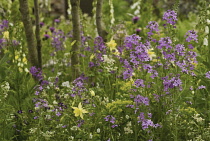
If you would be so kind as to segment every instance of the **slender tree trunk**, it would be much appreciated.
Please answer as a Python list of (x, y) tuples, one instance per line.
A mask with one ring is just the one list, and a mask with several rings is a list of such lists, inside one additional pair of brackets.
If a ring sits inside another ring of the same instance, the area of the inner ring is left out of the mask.
[(76, 40), (76, 42), (72, 47), (71, 53), (72, 53), (71, 59), (72, 75), (72, 80), (73, 80), (78, 77), (80, 73), (79, 62), (79, 52), (81, 47), (81, 43), (80, 28), (80, 21), (79, 12), (80, 0), (71, 0), (72, 14), (73, 33), (73, 40)]
[(64, 5), (65, 11), (64, 9), (65, 12), (64, 13), (65, 19), (69, 19), (68, 15), (68, 11), (69, 5), (68, 0), (64, 0)]
[(40, 36), (40, 27), (39, 22), (40, 24), (39, 19), (39, 11), (38, 0), (34, 0), (34, 4), (35, 18), (36, 26), (36, 30), (35, 35), (36, 33), (37, 48), (38, 58), (39, 68), (43, 69), (42, 68), (42, 54), (41, 50), (42, 46)]
[(24, 25), (25, 32), (28, 48), (29, 60), (32, 66), (34, 66), (39, 67), (39, 63), (38, 60), (36, 44), (34, 35), (31, 21), (29, 13), (28, 2), (28, 0), (19, 0), (20, 7), (20, 11), (22, 16), (22, 21)]
[(108, 33), (103, 29), (102, 22), (102, 8), (103, 0), (97, 0), (96, 13), (96, 23), (97, 29), (99, 36), (103, 38), (105, 42), (106, 38), (106, 37)]

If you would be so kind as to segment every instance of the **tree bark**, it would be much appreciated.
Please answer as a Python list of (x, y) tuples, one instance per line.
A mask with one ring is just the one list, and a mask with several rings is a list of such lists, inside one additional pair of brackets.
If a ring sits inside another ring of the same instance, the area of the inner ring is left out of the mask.
[(41, 50), (42, 46), (40, 36), (40, 27), (39, 22), (40, 24), (39, 19), (39, 13), (38, 0), (34, 0), (34, 4), (35, 18), (36, 28), (35, 35), (36, 33), (37, 48), (38, 58), (39, 68), (43, 69), (42, 68), (42, 54)]
[(79, 12), (80, 0), (71, 0), (72, 14), (73, 33), (73, 41), (76, 41), (75, 45), (74, 43), (71, 50), (72, 55), (71, 58), (71, 64), (72, 76), (72, 80), (73, 80), (78, 77), (79, 77), (80, 72), (79, 63), (79, 52), (81, 47), (81, 43), (80, 28), (80, 19)]
[(103, 29), (102, 22), (102, 8), (103, 0), (97, 0), (96, 11), (96, 24), (98, 33), (100, 37), (102, 37), (105, 42), (106, 38), (106, 37), (108, 33)]
[(34, 35), (31, 21), (29, 13), (28, 0), (19, 0), (20, 7), (20, 11), (22, 16), (22, 21), (24, 25), (25, 32), (27, 43), (28, 48), (28, 52), (29, 62), (30, 62), (32, 66), (34, 66), (38, 68), (39, 66), (37, 52), (36, 44)]
[(65, 11), (64, 9), (65, 12), (64, 13), (65, 19), (69, 19), (68, 15), (68, 11), (69, 5), (68, 0), (64, 0), (64, 5)]

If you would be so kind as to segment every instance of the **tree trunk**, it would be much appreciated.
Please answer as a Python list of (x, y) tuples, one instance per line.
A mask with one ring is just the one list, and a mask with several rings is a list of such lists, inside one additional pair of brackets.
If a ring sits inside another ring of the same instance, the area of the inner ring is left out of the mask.
[(79, 52), (81, 47), (81, 43), (80, 28), (80, 23), (79, 10), (80, 0), (71, 0), (72, 14), (73, 33), (73, 41), (77, 41), (76, 42), (72, 47), (71, 54), (72, 52), (71, 61), (72, 78), (72, 80), (73, 80), (78, 77), (80, 73), (79, 58)]
[(102, 8), (103, 0), (97, 0), (96, 13), (96, 24), (98, 33), (100, 37), (102, 37), (104, 41), (106, 41), (106, 37), (108, 33), (103, 29), (102, 22)]
[(29, 13), (28, 2), (28, 0), (19, 0), (20, 7), (20, 11), (22, 16), (22, 21), (24, 25), (25, 33), (28, 47), (29, 61), (30, 62), (32, 66), (34, 66), (38, 68), (39, 66), (38, 58), (37, 55), (37, 51), (35, 39), (34, 35), (31, 21)]
[(64, 9), (65, 12), (64, 13), (65, 19), (69, 19), (68, 15), (68, 11), (69, 5), (68, 0), (64, 0), (64, 5), (65, 11)]
[(39, 19), (39, 13), (38, 0), (34, 0), (34, 4), (35, 18), (36, 26), (36, 30), (35, 35), (36, 33), (37, 48), (38, 58), (39, 68), (43, 69), (42, 68), (42, 54), (41, 50), (42, 46), (40, 36), (40, 27), (39, 22), (40, 24)]

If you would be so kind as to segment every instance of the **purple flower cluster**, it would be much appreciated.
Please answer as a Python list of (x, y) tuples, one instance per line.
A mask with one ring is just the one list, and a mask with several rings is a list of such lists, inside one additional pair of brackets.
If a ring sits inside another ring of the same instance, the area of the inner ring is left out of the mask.
[(132, 77), (134, 68), (138, 68), (140, 66), (138, 65), (143, 65), (144, 63), (149, 61), (151, 60), (148, 53), (148, 49), (150, 48), (150, 43), (148, 42), (144, 43), (140, 42), (141, 38), (137, 35), (134, 34), (134, 35), (129, 36), (125, 38), (124, 45), (127, 51), (130, 55), (130, 56), (129, 60), (125, 59), (122, 61), (120, 61), (124, 63), (124, 66), (123, 66), (125, 69), (123, 73), (123, 79), (127, 79)]
[(1, 20), (0, 27), (0, 33), (1, 35), (3, 31), (4, 32), (6, 29), (7, 28), (9, 27), (9, 21), (5, 20), (3, 20), (2, 22)]
[(138, 45), (139, 45), (141, 38), (142, 37), (137, 36), (139, 35), (134, 34), (133, 35), (127, 36), (124, 41), (124, 45), (126, 48), (126, 50), (132, 50)]
[(134, 84), (137, 88), (140, 87), (145, 87), (144, 82), (145, 81), (141, 79), (137, 79), (134, 83)]
[(151, 38), (151, 37), (154, 33), (153, 34), (154, 31), (157, 32), (159, 31), (158, 27), (159, 29), (159, 24), (155, 21), (150, 21), (146, 27), (147, 28), (151, 30), (147, 33), (149, 38)]
[(159, 49), (164, 49), (162, 48), (168, 49), (172, 49), (171, 43), (172, 45), (172, 39), (171, 41), (170, 37), (163, 37), (165, 38), (161, 38), (158, 42), (160, 44), (156, 47)]
[(186, 41), (189, 42), (193, 41), (198, 42), (197, 36), (198, 38), (197, 32), (193, 31), (195, 30), (190, 30), (186, 33), (185, 38), (186, 36)]
[(44, 89), (44, 87), (45, 87), (50, 83), (47, 81), (42, 79), (45, 77), (43, 77), (41, 69), (39, 67), (38, 69), (34, 66), (33, 66), (30, 68), (30, 72), (34, 78), (38, 80), (40, 83), (41, 81), (40, 85), (38, 85), (35, 87), (36, 91), (35, 90), (35, 95), (39, 95)]
[(111, 122), (113, 125), (110, 127), (114, 128), (119, 126), (116, 124), (114, 124), (116, 119), (115, 118), (115, 117), (111, 115), (107, 115), (104, 119), (106, 120), (104, 121)]
[(85, 86), (85, 82), (88, 78), (83, 75), (85, 74), (82, 74), (82, 75), (73, 81), (73, 85), (74, 85), (72, 89), (73, 94), (72, 92), (71, 96), (74, 97), (77, 95), (81, 97), (81, 94), (86, 91), (87, 91), (86, 87)]
[[(134, 97), (134, 101), (137, 106), (142, 105), (142, 104), (148, 106), (149, 105), (149, 101), (148, 97), (144, 97), (140, 95), (138, 95)], [(131, 99), (133, 97), (131, 94)]]
[[(150, 127), (155, 127), (153, 128), (162, 127), (158, 124), (154, 124), (152, 120), (150, 119), (146, 119), (144, 114), (145, 113), (141, 112), (138, 117), (138, 123), (140, 123), (141, 121), (143, 131), (144, 130), (149, 128)], [(148, 113), (148, 117), (151, 118), (151, 113)]]
[(184, 55), (184, 52), (180, 52), (178, 53), (180, 57), (183, 53), (184, 59), (182, 57), (182, 60), (178, 60), (174, 63), (180, 68), (181, 68), (181, 70), (182, 72), (187, 74), (191, 73), (192, 76), (195, 76), (195, 74), (191, 71), (194, 70), (195, 67), (194, 64), (197, 64), (197, 60), (196, 59), (197, 55), (196, 52), (192, 51), (187, 51), (187, 53), (186, 51)]
[(205, 74), (206, 78), (210, 79), (210, 71), (209, 71)]
[(178, 87), (181, 92), (182, 89), (182, 85), (181, 87), (182, 83), (182, 82), (180, 78), (178, 77), (180, 76), (174, 77), (173, 76), (170, 80), (168, 76), (162, 78), (164, 87), (164, 91), (168, 91), (170, 89), (174, 89), (172, 88)]
[(183, 44), (177, 44), (175, 47), (175, 51), (178, 56), (184, 56), (185, 54), (185, 48)]
[(30, 72), (32, 75), (34, 77), (38, 80), (40, 81), (43, 80), (42, 72), (40, 68), (35, 68), (37, 67), (33, 66), (30, 68)]
[(95, 44), (94, 49), (94, 53), (96, 57), (94, 58), (94, 62), (89, 62), (89, 67), (100, 66), (100, 63), (104, 61), (103, 59), (103, 55), (107, 54), (106, 53), (106, 48), (107, 48), (104, 42), (102, 37), (98, 36), (100, 37), (96, 37), (94, 41), (94, 46)]
[(173, 10), (167, 10), (164, 14), (162, 19), (165, 21), (166, 21), (167, 24), (175, 25), (177, 20), (177, 13)]
[(51, 42), (53, 49), (54, 47), (56, 52), (60, 50), (64, 50), (64, 44), (63, 44), (66, 38), (63, 31), (61, 30), (57, 30), (59, 31), (54, 30), (54, 32), (52, 34), (52, 42)]

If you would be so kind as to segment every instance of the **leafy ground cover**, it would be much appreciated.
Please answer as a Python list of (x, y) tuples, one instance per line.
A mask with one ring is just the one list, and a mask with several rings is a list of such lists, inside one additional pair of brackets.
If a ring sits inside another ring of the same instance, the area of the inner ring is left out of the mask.
[(28, 51), (26, 47), (26, 38), (18, 9), (18, 1), (4, 6), (10, 5), (7, 19), (0, 19), (0, 102), (1, 106), (0, 113), (0, 138), (4, 141), (16, 140), (39, 141), (51, 140), (55, 141), (62, 140), (76, 141), (80, 140), (105, 141), (167, 141), (171, 140), (180, 141), (210, 141), (210, 99), (209, 95), (210, 89), (210, 48), (209, 29), (210, 25), (209, 12), (210, 8), (207, 2), (203, 1), (197, 6), (198, 12), (188, 14), (188, 17), (181, 20), (178, 16), (178, 3), (166, 11), (160, 10), (161, 17), (152, 13), (155, 8), (148, 2), (135, 1), (128, 10), (126, 1), (121, 3), (128, 14), (122, 15), (120, 7), (116, 1), (105, 3), (104, 7), (110, 7), (105, 9), (104, 20), (108, 34), (107, 41), (97, 35), (95, 19), (81, 14), (81, 46), (79, 50), (79, 67), (81, 72), (79, 78), (73, 79), (71, 65), (72, 46), (76, 43), (73, 39), (72, 23), (62, 17), (53, 20), (49, 17), (41, 17), (40, 29), (42, 40), (42, 54), (43, 64), (41, 69), (31, 65), (28, 60)]

